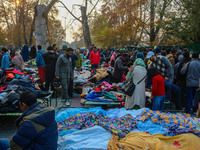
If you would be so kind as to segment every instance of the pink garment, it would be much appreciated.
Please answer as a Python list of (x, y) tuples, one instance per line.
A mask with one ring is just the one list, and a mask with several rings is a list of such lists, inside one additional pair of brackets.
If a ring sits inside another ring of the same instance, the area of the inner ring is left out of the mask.
[(113, 59), (115, 62), (115, 57), (116, 53), (114, 52), (111, 57), (110, 60), (110, 66), (112, 61)]
[(103, 86), (105, 87), (101, 89), (103, 89), (103, 91), (108, 91), (112, 90), (112, 85), (111, 85), (108, 83), (104, 81), (103, 83), (102, 81), (102, 86)]
[(122, 75), (121, 82), (126, 81), (126, 75)]

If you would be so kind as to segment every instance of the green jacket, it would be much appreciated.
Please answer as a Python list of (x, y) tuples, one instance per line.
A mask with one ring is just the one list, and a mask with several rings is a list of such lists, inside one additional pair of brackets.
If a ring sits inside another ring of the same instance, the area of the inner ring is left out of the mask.
[(83, 63), (82, 57), (80, 53), (78, 56), (78, 60), (75, 61), (75, 65), (77, 68), (81, 68)]

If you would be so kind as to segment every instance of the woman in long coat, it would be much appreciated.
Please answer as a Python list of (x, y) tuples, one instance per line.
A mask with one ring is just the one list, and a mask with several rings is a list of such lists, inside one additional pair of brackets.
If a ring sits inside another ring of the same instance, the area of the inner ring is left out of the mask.
[[(135, 66), (131, 74), (131, 78), (130, 79), (134, 81), (132, 82), (136, 85), (135, 90), (132, 96), (131, 97), (127, 95), (126, 97), (125, 104), (125, 108), (127, 109), (131, 109), (136, 105), (140, 106), (140, 108), (145, 107), (145, 81), (147, 73), (146, 68), (146, 67), (143, 60), (141, 58), (137, 58), (135, 62), (134, 63)], [(140, 81), (141, 81), (138, 85), (136, 84)]]

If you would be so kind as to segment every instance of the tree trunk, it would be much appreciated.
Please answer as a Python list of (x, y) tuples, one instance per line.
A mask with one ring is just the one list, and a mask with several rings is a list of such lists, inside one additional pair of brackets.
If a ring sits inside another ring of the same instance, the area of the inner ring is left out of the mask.
[(26, 29), (25, 20), (25, 16), (24, 11), (25, 13), (24, 9), (25, 11), (25, 0), (23, 0), (23, 5), (21, 6), (23, 6), (21, 10), (22, 11), (21, 15), (22, 13), (22, 17), (23, 29), (23, 33), (25, 45), (29, 44), (28, 43), (26, 35)]
[(87, 17), (86, 12), (86, 7), (85, 6), (81, 6), (82, 21), (82, 25), (84, 38), (85, 45), (88, 50), (91, 45), (91, 40), (89, 28)]
[(151, 0), (150, 9), (150, 46), (152, 46), (152, 45), (155, 40), (155, 28), (154, 24), (155, 14), (155, 2), (154, 1), (156, 0)]
[(35, 10), (32, 23), (31, 28), (31, 30), (29, 40), (29, 44), (32, 45), (33, 37), (34, 26), (35, 22), (36, 14), (36, 8), (35, 6)]
[(36, 41), (36, 45), (41, 45), (44, 50), (47, 50), (47, 48), (49, 45), (49, 43), (47, 35), (47, 18), (44, 12), (45, 12), (46, 8), (46, 6), (44, 5), (39, 5), (36, 7), (36, 11), (35, 26), (35, 30), (37, 34)]

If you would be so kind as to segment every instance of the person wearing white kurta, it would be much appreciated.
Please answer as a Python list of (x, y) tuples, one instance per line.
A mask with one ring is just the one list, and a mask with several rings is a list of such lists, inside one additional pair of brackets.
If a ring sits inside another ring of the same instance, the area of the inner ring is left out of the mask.
[[(131, 76), (134, 84), (136, 85), (135, 90), (132, 96), (131, 97), (127, 95), (126, 94), (125, 107), (127, 109), (132, 109), (135, 105), (139, 105), (141, 109), (142, 108), (145, 107), (145, 79), (143, 79), (146, 75), (147, 73), (144, 62), (142, 59), (138, 58), (135, 62), (134, 64), (135, 66)], [(141, 80), (142, 80), (138, 85), (136, 84)]]

